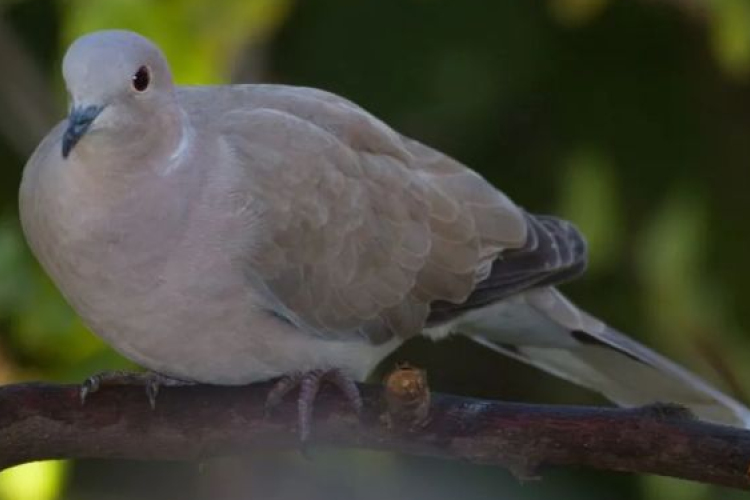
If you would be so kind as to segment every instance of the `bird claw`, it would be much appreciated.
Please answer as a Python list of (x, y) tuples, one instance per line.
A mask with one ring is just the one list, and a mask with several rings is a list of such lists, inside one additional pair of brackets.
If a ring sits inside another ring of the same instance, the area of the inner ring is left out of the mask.
[(103, 387), (107, 386), (130, 385), (143, 385), (151, 410), (155, 409), (157, 396), (162, 386), (175, 387), (188, 385), (192, 385), (195, 383), (174, 378), (154, 372), (139, 373), (135, 372), (117, 371), (108, 371), (88, 377), (81, 385), (79, 393), (82, 406), (91, 394), (97, 392)]
[(363, 403), (359, 389), (353, 380), (339, 369), (320, 369), (307, 372), (299, 372), (285, 376), (278, 381), (269, 392), (266, 400), (265, 409), (267, 416), (277, 406), (278, 406), (287, 394), (296, 388), (300, 388), (297, 402), (298, 408), (298, 429), (300, 440), (303, 444), (307, 442), (310, 436), (314, 403), (320, 389), (324, 382), (328, 382), (335, 386), (345, 397), (358, 417), (363, 409)]

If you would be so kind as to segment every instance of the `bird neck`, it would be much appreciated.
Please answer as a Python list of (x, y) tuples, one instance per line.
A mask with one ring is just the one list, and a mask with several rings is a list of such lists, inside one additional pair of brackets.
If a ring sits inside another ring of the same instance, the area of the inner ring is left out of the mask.
[(164, 169), (166, 165), (173, 164), (182, 157), (188, 148), (192, 137), (192, 129), (187, 115), (176, 102), (171, 102), (158, 113), (149, 114), (149, 122), (138, 124), (143, 126), (143, 130), (134, 130), (128, 135), (131, 139), (130, 144), (121, 144), (118, 146), (128, 152), (131, 162), (136, 162), (142, 169), (157, 173)]
[(161, 175), (169, 175), (188, 162), (184, 161), (189, 157), (189, 153), (192, 149), (195, 137), (195, 132), (188, 116), (184, 110), (180, 109), (176, 122), (171, 124), (172, 130), (178, 132), (168, 141), (167, 154), (162, 159), (158, 170)]
[(89, 184), (101, 193), (106, 193), (113, 203), (134, 190), (139, 190), (145, 185), (156, 183), (168, 176), (174, 177), (181, 166), (188, 164), (185, 160), (192, 145), (193, 129), (185, 112), (175, 102), (175, 106), (166, 106), (159, 112), (149, 116), (149, 120), (132, 125), (123, 125), (114, 133), (102, 133), (90, 138), (84, 137), (72, 156), (76, 160), (67, 168), (79, 184)]

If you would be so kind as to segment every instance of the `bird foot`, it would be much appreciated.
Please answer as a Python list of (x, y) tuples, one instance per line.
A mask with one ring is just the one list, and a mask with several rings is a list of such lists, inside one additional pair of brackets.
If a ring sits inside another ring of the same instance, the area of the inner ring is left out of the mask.
[(108, 386), (131, 385), (143, 385), (151, 408), (155, 409), (157, 396), (161, 387), (177, 387), (181, 386), (194, 385), (195, 382), (187, 381), (171, 377), (154, 372), (107, 371), (92, 376), (86, 379), (81, 385), (79, 393), (81, 404), (85, 404), (87, 399), (90, 394), (97, 392), (102, 388)]
[(298, 429), (300, 441), (305, 442), (310, 438), (314, 402), (320, 389), (324, 382), (331, 383), (343, 394), (357, 415), (361, 413), (363, 404), (360, 392), (353, 379), (338, 369), (320, 369), (307, 372), (299, 372), (285, 376), (278, 381), (269, 392), (265, 406), (267, 414), (282, 402), (285, 396), (296, 388), (300, 388), (297, 402), (298, 408)]

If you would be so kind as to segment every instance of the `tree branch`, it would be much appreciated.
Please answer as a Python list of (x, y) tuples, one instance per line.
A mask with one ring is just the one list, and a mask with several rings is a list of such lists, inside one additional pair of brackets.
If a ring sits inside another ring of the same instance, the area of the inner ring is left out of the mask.
[[(573, 466), (626, 472), (664, 475), (749, 490), (750, 432), (695, 421), (681, 407), (661, 406), (625, 409), (518, 404), (431, 394), (429, 418), (422, 425), (406, 430), (384, 424), (384, 397), (382, 387), (362, 385), (365, 406), (359, 424), (343, 399), (325, 389), (317, 399), (312, 444), (375, 449), (500, 465), (525, 478), (536, 474), (541, 466)], [(85, 406), (80, 405), (77, 386), (32, 383), (0, 387), (0, 468), (35, 460), (62, 458), (112, 458), (150, 460), (189, 460), (242, 453), (252, 449), (287, 449), (299, 447), (294, 428), (296, 409), (293, 398), (281, 405), (272, 417), (264, 417), (263, 407), (269, 384), (261, 384), (245, 387), (221, 387), (199, 386), (162, 389), (155, 410), (151, 410), (141, 387), (110, 387), (90, 396)]]

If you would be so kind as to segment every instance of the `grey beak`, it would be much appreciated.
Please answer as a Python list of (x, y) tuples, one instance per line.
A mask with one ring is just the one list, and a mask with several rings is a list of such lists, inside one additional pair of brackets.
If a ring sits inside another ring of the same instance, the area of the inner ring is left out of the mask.
[(73, 107), (68, 118), (68, 125), (63, 136), (62, 143), (62, 154), (63, 158), (67, 158), (72, 150), (82, 137), (86, 133), (97, 116), (101, 113), (103, 106), (92, 106), (83, 107)]

